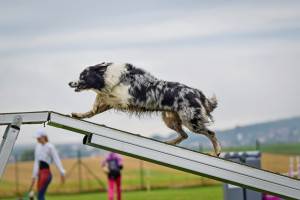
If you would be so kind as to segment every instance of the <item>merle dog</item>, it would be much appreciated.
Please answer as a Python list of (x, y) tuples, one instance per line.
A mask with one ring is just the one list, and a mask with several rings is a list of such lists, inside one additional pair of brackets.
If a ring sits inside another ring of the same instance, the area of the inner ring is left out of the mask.
[(193, 132), (206, 135), (212, 141), (214, 148), (214, 155), (219, 156), (221, 149), (214, 132), (205, 127), (207, 124), (213, 121), (211, 113), (217, 106), (217, 100), (215, 96), (211, 98), (207, 98), (201, 91), (176, 82), (169, 82), (157, 79), (147, 72), (130, 64), (103, 63), (89, 67), (82, 71), (78, 80), (73, 81), (69, 83), (70, 87), (75, 88), (76, 93), (83, 90), (92, 90), (98, 93), (92, 109), (85, 113), (72, 113), (72, 116), (78, 118), (88, 118), (110, 109), (114, 109), (136, 114), (140, 115), (144, 113), (158, 112), (162, 112), (162, 119), (169, 128), (174, 130), (178, 133), (178, 137), (172, 140), (166, 142), (173, 145), (178, 144), (188, 137), (181, 125), (183, 125)]

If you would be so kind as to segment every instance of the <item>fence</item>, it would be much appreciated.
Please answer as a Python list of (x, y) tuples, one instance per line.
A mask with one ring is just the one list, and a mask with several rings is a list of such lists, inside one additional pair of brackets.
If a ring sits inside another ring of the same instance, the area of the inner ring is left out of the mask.
[[(170, 187), (199, 186), (213, 184), (218, 184), (218, 182), (201, 177), (147, 162), (128, 157), (122, 156), (124, 165), (124, 169), (122, 171), (122, 186), (124, 190), (137, 190), (149, 188)], [(79, 155), (77, 159), (66, 159), (62, 160), (63, 165), (66, 170), (66, 183), (61, 186), (59, 173), (54, 165), (50, 166), (53, 176), (52, 182), (48, 189), (48, 194), (64, 194), (97, 191), (104, 192), (107, 187), (107, 182), (106, 177), (101, 167), (103, 157), (91, 158), (81, 158)], [(33, 161), (27, 161), (25, 162), (12, 162), (8, 164), (0, 183), (0, 199), (2, 198), (20, 196), (24, 196), (30, 185), (33, 167)], [(262, 153), (262, 169), (268, 170), (278, 173), (286, 173), (290, 167), (290, 155), (282, 154)], [(293, 164), (295, 170), (298, 167), (295, 161)], [(149, 169), (150, 176), (147, 178), (147, 169)]]
[[(173, 169), (128, 157), (122, 156), (124, 167), (122, 171), (122, 186), (123, 190), (140, 190), (149, 188), (149, 184), (151, 184), (151, 188), (170, 187), (195, 186), (200, 185), (216, 184), (219, 182)], [(79, 152), (77, 159), (65, 159), (61, 161), (66, 171), (66, 181), (64, 185), (61, 185), (59, 173), (54, 165), (50, 166), (53, 178), (47, 192), (49, 194), (62, 194), (86, 192), (97, 191), (103, 192), (106, 191), (107, 185), (107, 178), (102, 170), (101, 165), (103, 158), (81, 158), (80, 153)], [(24, 196), (30, 186), (33, 167), (33, 161), (20, 162), (16, 161), (8, 164), (0, 183), (0, 198), (20, 196)], [(147, 177), (147, 169), (149, 170), (150, 177)]]

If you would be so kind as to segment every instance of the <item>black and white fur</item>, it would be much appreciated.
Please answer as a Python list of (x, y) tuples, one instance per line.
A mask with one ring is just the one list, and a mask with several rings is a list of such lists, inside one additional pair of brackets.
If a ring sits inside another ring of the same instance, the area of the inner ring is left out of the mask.
[(80, 75), (79, 79), (69, 83), (70, 87), (75, 88), (76, 93), (83, 90), (92, 90), (98, 93), (92, 109), (85, 113), (72, 113), (72, 117), (83, 118), (88, 118), (112, 108), (123, 111), (139, 114), (150, 112), (162, 112), (162, 119), (169, 128), (174, 130), (178, 133), (178, 137), (170, 141), (165, 142), (175, 145), (179, 143), (188, 137), (181, 125), (183, 125), (193, 132), (206, 135), (212, 141), (214, 148), (214, 153), (217, 157), (221, 151), (219, 143), (214, 132), (206, 128), (206, 125), (213, 120), (211, 113), (217, 106), (217, 100), (215, 96), (211, 98), (207, 98), (201, 91), (176, 82), (169, 82), (157, 79), (149, 73), (130, 64), (102, 63), (97, 65), (86, 68)]

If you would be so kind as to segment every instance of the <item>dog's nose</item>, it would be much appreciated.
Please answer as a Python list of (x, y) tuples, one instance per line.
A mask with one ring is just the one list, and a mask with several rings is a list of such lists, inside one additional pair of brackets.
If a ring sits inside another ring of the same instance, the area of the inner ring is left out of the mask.
[(79, 84), (79, 80), (74, 80), (70, 82), (69, 85), (71, 87), (77, 87)]
[(76, 87), (78, 84), (75, 82), (69, 82), (69, 86), (72, 87)]

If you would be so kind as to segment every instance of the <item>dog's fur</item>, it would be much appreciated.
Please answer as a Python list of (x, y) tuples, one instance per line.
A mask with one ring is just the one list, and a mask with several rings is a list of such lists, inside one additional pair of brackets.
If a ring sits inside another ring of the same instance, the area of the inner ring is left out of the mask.
[(92, 109), (85, 113), (72, 113), (72, 116), (78, 118), (88, 118), (112, 108), (119, 110), (137, 114), (156, 112), (162, 112), (162, 119), (169, 128), (175, 130), (178, 134), (178, 138), (165, 142), (175, 145), (179, 143), (188, 137), (181, 125), (183, 125), (193, 132), (206, 135), (212, 141), (214, 148), (214, 153), (217, 157), (221, 151), (219, 143), (214, 132), (206, 128), (206, 124), (213, 120), (211, 113), (217, 106), (217, 100), (215, 96), (209, 99), (201, 91), (176, 82), (170, 82), (159, 80), (147, 72), (130, 64), (103, 63), (86, 68), (80, 75), (79, 79), (69, 83), (70, 87), (75, 88), (76, 93), (83, 90), (93, 90), (98, 94)]

